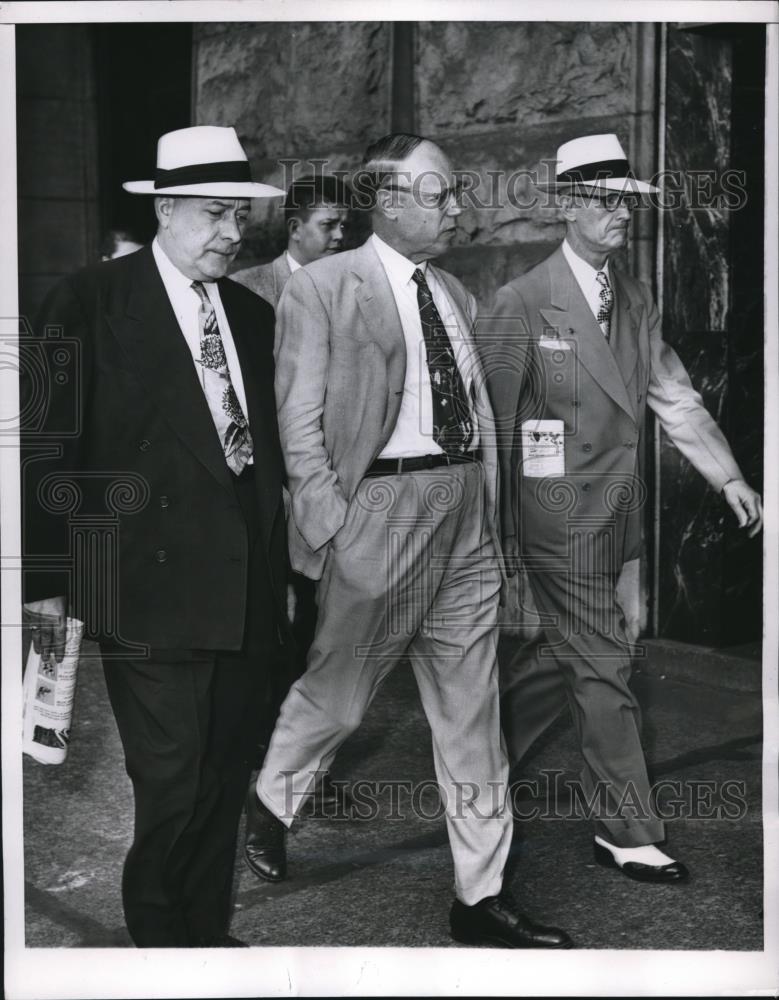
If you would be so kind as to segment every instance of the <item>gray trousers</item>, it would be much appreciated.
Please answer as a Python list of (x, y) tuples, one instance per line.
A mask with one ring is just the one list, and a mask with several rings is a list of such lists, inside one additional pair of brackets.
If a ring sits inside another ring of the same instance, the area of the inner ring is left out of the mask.
[(581, 786), (596, 824), (596, 833), (617, 846), (632, 847), (654, 843), (664, 838), (664, 824), (653, 815), (649, 780), (640, 735), (641, 723), (638, 703), (628, 684), (631, 672), (630, 644), (625, 631), (622, 610), (617, 599), (614, 578), (609, 574), (578, 575), (562, 571), (529, 569), (527, 575), (535, 606), (548, 624), (519, 638), (505, 636), (499, 644), (502, 724), (512, 769), (516, 768), (533, 744), (569, 705), (583, 759)]
[(363, 480), (351, 502), (342, 528), (333, 539), (318, 590), (319, 616), (305, 674), (293, 685), (283, 705), (257, 784), (258, 797), (289, 826), (320, 770), (327, 770), (341, 744), (359, 725), (380, 684), (402, 657), (409, 657), (432, 734), (436, 775), (444, 804), (458, 899), (469, 905), (500, 891), (512, 833), (512, 818), (506, 804), (508, 765), (500, 734), (496, 644), (497, 606), (501, 580), (496, 555), (484, 513), (484, 473), (479, 462)]

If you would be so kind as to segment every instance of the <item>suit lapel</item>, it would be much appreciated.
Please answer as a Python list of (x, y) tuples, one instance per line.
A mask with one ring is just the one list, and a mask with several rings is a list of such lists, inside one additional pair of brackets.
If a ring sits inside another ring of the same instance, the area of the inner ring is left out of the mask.
[(405, 373), (406, 360), (405, 341), (400, 318), (392, 289), (383, 266), (369, 239), (366, 243), (355, 251), (355, 262), (353, 266), (353, 272), (359, 281), (355, 294), (358, 306), (368, 329), (391, 361), (402, 360), (402, 369)]
[(138, 372), (143, 384), (183, 443), (220, 483), (233, 495), (235, 491), (208, 405), (196, 373), (191, 354), (180, 328), (155, 262), (151, 248), (147, 247), (135, 255), (135, 262), (125, 314), (109, 315), (107, 319), (129, 361)]
[(278, 301), (285, 285), (291, 275), (291, 270), (286, 258), (286, 251), (273, 260), (272, 264), (272, 268), (274, 280), (274, 288), (275, 300), (278, 304)]
[[(640, 305), (633, 301), (619, 271), (610, 268), (614, 293), (614, 309), (612, 318), (610, 344), (625, 385), (629, 386), (638, 361), (638, 327), (640, 320)], [(638, 414), (635, 407), (634, 415)]]
[[(261, 369), (263, 353), (268, 363), (272, 358), (273, 329), (270, 323), (267, 330), (257, 328), (256, 316), (247, 312), (245, 296), (240, 293), (235, 283), (223, 278), (217, 283), (239, 360), (247, 405), (247, 416), (254, 448), (254, 463), (261, 475), (254, 477), (263, 514), (261, 521), (266, 543), (269, 538), (281, 494), (282, 467), (276, 433), (276, 408), (271, 368)], [(256, 351), (263, 336), (267, 336), (269, 345), (266, 352)]]
[(605, 391), (630, 417), (635, 417), (635, 411), (630, 402), (621, 370), (563, 254), (562, 249), (558, 249), (548, 260), (551, 308), (539, 310), (548, 325), (556, 330), (556, 336), (574, 339), (578, 360)]

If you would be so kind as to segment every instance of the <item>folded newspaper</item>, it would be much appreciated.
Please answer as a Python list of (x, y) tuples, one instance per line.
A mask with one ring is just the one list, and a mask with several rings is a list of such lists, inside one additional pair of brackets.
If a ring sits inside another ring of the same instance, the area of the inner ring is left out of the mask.
[(64, 659), (58, 663), (52, 654), (44, 660), (31, 644), (24, 673), (23, 692), (23, 751), (42, 764), (58, 764), (65, 760), (69, 743), (83, 625), (78, 619), (68, 618)]

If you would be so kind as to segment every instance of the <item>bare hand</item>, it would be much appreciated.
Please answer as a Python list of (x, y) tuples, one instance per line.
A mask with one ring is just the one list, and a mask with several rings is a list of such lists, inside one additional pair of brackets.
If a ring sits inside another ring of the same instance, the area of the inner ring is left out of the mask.
[(38, 601), (30, 602), (24, 605), (24, 620), (29, 628), (34, 649), (46, 661), (53, 654), (57, 662), (61, 662), (64, 656), (67, 624), (67, 601), (63, 595)]
[(736, 515), (740, 528), (748, 527), (748, 537), (753, 537), (761, 530), (763, 515), (761, 497), (743, 479), (729, 481), (724, 487), (722, 493), (724, 498)]

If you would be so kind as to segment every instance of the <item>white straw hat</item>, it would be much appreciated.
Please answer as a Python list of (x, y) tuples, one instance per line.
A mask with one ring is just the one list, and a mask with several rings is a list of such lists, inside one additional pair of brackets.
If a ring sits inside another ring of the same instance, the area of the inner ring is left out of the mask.
[(165, 133), (158, 141), (155, 180), (127, 181), (121, 186), (129, 192), (136, 194), (171, 195), (235, 198), (263, 198), (285, 195), (284, 191), (271, 185), (252, 182), (248, 159), (233, 127), (196, 126)]
[(558, 190), (572, 187), (636, 193), (656, 193), (660, 190), (651, 184), (636, 179), (616, 134), (600, 134), (581, 137), (566, 142), (557, 149), (555, 182), (536, 185), (543, 190)]

